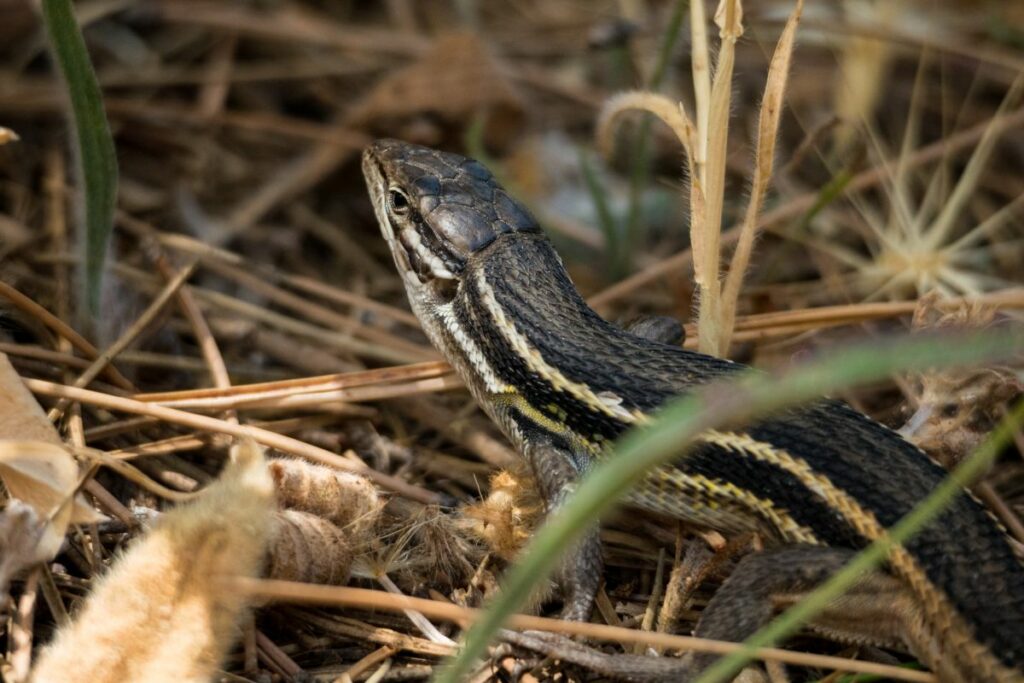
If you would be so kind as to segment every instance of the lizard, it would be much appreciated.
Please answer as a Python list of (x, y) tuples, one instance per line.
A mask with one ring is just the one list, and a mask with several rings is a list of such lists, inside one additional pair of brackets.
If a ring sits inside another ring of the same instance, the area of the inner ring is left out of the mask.
[[(746, 366), (667, 343), (662, 325), (638, 326), (640, 335), (611, 324), (589, 308), (576, 289), (556, 251), (529, 211), (503, 189), (486, 167), (471, 158), (388, 139), (373, 142), (362, 154), (362, 168), (378, 223), (403, 282), (412, 309), (432, 343), (445, 356), (485, 413), (501, 428), (531, 468), (549, 512), (567, 498), (577, 481), (621, 433), (640, 423), (669, 399)], [(741, 641), (767, 622), (778, 608), (814, 588), (914, 507), (948, 474), (940, 465), (895, 432), (837, 400), (823, 399), (732, 431), (707, 431), (678, 460), (649, 474), (625, 500), (630, 505), (721, 532), (758, 534), (768, 540), (767, 549), (745, 555), (705, 608), (695, 628), (695, 636)], [(1002, 527), (980, 502), (965, 490), (926, 528), (890, 553), (885, 567), (868, 576), (815, 620), (813, 627), (840, 640), (907, 649), (945, 682), (1004, 683), (1024, 681), (1024, 568)], [(563, 619), (588, 620), (602, 576), (601, 548), (595, 528), (564, 561), (558, 578), (566, 590)], [(629, 680), (688, 680), (715, 661), (712, 655), (690, 655), (680, 658), (617, 655), (614, 674)]]

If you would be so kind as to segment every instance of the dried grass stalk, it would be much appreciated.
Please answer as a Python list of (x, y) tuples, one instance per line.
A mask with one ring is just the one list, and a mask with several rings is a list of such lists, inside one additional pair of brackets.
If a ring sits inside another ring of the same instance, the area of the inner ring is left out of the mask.
[[(868, 120), (873, 116), (888, 80), (888, 75), (894, 59), (896, 42), (867, 35), (850, 35), (844, 42), (839, 64), (840, 72), (833, 95), (833, 109), (845, 125), (836, 128), (836, 148), (841, 151), (848, 149), (858, 125)], [(908, 4), (905, 0), (887, 0), (883, 2), (843, 2), (846, 19), (852, 23), (865, 22), (875, 26), (899, 26), (910, 20), (907, 16)]]
[(771, 63), (760, 117), (753, 189), (739, 237), (739, 241), (724, 287), (719, 280), (722, 219), (724, 200), (730, 101), (736, 42), (743, 33), (743, 9), (740, 0), (721, 0), (714, 18), (720, 30), (721, 45), (712, 85), (708, 91), (706, 60), (707, 46), (706, 23), (700, 2), (690, 5), (694, 50), (693, 65), (698, 124), (695, 130), (683, 107), (663, 96), (642, 92), (623, 93), (608, 100), (598, 119), (597, 144), (606, 156), (611, 150), (613, 123), (625, 110), (638, 109), (655, 114), (674, 130), (686, 150), (691, 184), (691, 221), (690, 232), (695, 281), (699, 298), (697, 348), (702, 352), (721, 356), (727, 353), (736, 314), (736, 304), (757, 231), (758, 218), (771, 175), (777, 133), (796, 31), (803, 4), (798, 2), (781, 36)]
[[(1001, 130), (992, 122), (986, 129), (958, 181), (928, 233), (925, 242), (929, 249), (937, 250), (942, 243), (946, 241), (956, 224), (956, 220), (962, 213), (968, 201), (972, 197), (999, 138)], [(1013, 81), (997, 111), (997, 118), (1013, 109), (1024, 94), (1024, 74), (1020, 74)]]
[(180, 503), (192, 500), (199, 494), (172, 489), (151, 478), (129, 463), (99, 450), (83, 447), (75, 448), (76, 454), (85, 459), (91, 460), (95, 465), (102, 465), (116, 472), (127, 480), (137, 484), (140, 488), (166, 500)]
[[(633, 91), (619, 94), (607, 100), (598, 118), (596, 134), (598, 147), (605, 156), (609, 155), (612, 148), (614, 125), (624, 112), (635, 110), (645, 111), (655, 115), (671, 128), (683, 146), (686, 153), (686, 164), (690, 179), (691, 221), (690, 234), (694, 260), (695, 281), (701, 289), (701, 309), (717, 301), (717, 267), (718, 229), (711, 237), (707, 228), (705, 192), (703, 180), (696, 170), (696, 151), (698, 144), (698, 134), (682, 103), (675, 102), (665, 96), (649, 92)], [(716, 253), (711, 264), (706, 254), (713, 248)], [(703, 293), (708, 288), (714, 288), (714, 293), (706, 298)], [(701, 329), (707, 329), (706, 325), (701, 325)]]
[(719, 272), (720, 268), (720, 237), (724, 198), (728, 132), (731, 101), (731, 93), (736, 41), (742, 34), (742, 8), (738, 0), (721, 0), (715, 15), (715, 21), (720, 30), (720, 48), (712, 85), (706, 139), (707, 156), (704, 179), (706, 204), (702, 216), (694, 210), (690, 236), (700, 235), (701, 240), (692, 243), (694, 258), (695, 280), (699, 288), (698, 335), (698, 349), (703, 353), (719, 354), (721, 345), (720, 292)]
[(682, 105), (663, 95), (644, 91), (627, 91), (613, 96), (606, 101), (599, 114), (596, 126), (596, 142), (601, 153), (606, 157), (611, 155), (613, 149), (615, 126), (623, 114), (632, 111), (645, 111), (654, 115), (670, 127), (684, 147), (687, 157), (687, 163), (692, 171), (696, 138), (696, 130)]
[(726, 279), (722, 295), (718, 355), (726, 356), (734, 326), (737, 302), (757, 232), (757, 224), (764, 197), (771, 178), (776, 140), (796, 33), (803, 7), (803, 0), (798, 0), (794, 9), (788, 20), (777, 45), (770, 64), (764, 96), (759, 116), (758, 135), (753, 183), (739, 238)]
[(705, 169), (707, 149), (707, 135), (711, 89), (710, 66), (710, 56), (707, 31), (707, 23), (704, 2), (695, 1), (690, 3), (690, 14), (692, 43), (691, 58), (698, 136), (694, 159), (695, 173), (702, 183), (706, 182)]

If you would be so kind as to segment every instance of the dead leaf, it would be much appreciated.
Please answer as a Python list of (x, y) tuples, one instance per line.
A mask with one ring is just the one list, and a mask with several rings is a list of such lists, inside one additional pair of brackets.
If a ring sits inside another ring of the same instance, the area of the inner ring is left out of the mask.
[[(60, 446), (38, 441), (0, 440), (0, 477), (12, 497), (30, 506), (40, 518), (49, 521), (40, 540), (40, 554), (49, 557), (55, 556), (61, 546), (68, 525), (72, 520), (73, 506), (68, 504), (78, 483), (78, 468), (73, 458)], [(75, 523), (95, 522), (103, 518), (87, 507), (79, 512)]]
[[(72, 493), (78, 482), (78, 467), (72, 455), (64, 449), (62, 440), (31, 393), (27, 390), (5, 354), (0, 353), (0, 454), (4, 466), (0, 470), (0, 474), (11, 495), (33, 505), (40, 517), (45, 518)], [(106, 520), (80, 494), (69, 509), (70, 516), (67, 523), (86, 524)], [(9, 474), (17, 479), (20, 489), (16, 491), (8, 480)], [(40, 477), (37, 484), (30, 484), (34, 477)], [(20, 452), (19, 445), (29, 444)]]
[(47, 418), (45, 413), (24, 385), (21, 378), (10, 363), (6, 354), (0, 353), (0, 439), (15, 439), (44, 441), (59, 445), (62, 441), (56, 430)]
[(24, 569), (51, 558), (53, 554), (40, 541), (44, 534), (44, 521), (40, 519), (33, 507), (18, 500), (11, 500), (0, 513), (0, 598), (6, 595), (10, 579)]

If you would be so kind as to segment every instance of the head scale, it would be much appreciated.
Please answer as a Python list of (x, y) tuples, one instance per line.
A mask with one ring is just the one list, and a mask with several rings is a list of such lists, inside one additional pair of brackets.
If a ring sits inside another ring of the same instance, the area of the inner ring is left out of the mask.
[(363, 170), (380, 226), (410, 292), (426, 287), (450, 289), (456, 286), (468, 262), (497, 239), (505, 235), (521, 232), (541, 232), (536, 221), (498, 185), (490, 172), (475, 160), (398, 141), (385, 139), (374, 142), (363, 153)]

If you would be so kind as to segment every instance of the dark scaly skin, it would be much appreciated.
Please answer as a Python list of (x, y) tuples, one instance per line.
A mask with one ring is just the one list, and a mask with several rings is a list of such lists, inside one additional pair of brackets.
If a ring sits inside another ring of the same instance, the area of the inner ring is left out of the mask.
[[(557, 505), (597, 453), (585, 444), (610, 442), (629, 426), (543, 379), (497, 328), (495, 304), (546, 364), (596, 394), (617, 396), (624, 410), (649, 413), (671, 397), (743, 366), (635, 336), (599, 318), (578, 295), (554, 250), (530, 215), (505, 193), (477, 161), (394, 141), (379, 141), (364, 153), (364, 169), (381, 225), (406, 284), (412, 306), (435, 345), (447, 356), (487, 413), (503, 428), (534, 468), (549, 505)], [(756, 443), (799, 460), (861, 512), (842, 514), (834, 503), (783, 468), (732, 445), (702, 443), (672, 468), (658, 473), (631, 497), (633, 504), (726, 531), (756, 530), (785, 545), (812, 543), (804, 558), (813, 556), (817, 545), (855, 551), (870, 541), (864, 525), (892, 526), (939, 483), (947, 472), (898, 435), (837, 401), (825, 401), (751, 425), (744, 434)], [(907, 646), (947, 681), (1024, 681), (1024, 572), (1001, 529), (978, 502), (964, 493), (908, 544), (902, 560), (894, 556), (892, 572), (905, 582), (919, 609), (905, 613)], [(567, 617), (587, 618), (601, 573), (595, 534), (570, 558), (563, 577), (571, 586)], [(733, 500), (695, 492), (684, 484), (694, 476), (756, 494), (790, 516), (792, 527), (782, 528), (775, 519)], [(727, 606), (705, 611), (697, 634), (740, 640), (759, 624), (744, 623), (732, 594), (717, 600)], [(754, 555), (746, 576), (774, 577), (785, 566), (791, 592), (812, 588), (817, 569), (781, 564), (771, 569)], [(481, 366), (523, 398), (518, 406), (499, 399), (481, 375)], [(746, 600), (747, 611), (770, 600), (770, 591)], [(767, 582), (747, 580), (743, 592)], [(773, 581), (773, 591), (785, 591), (785, 582)], [(568, 428), (551, 430), (550, 419)], [(690, 662), (692, 668), (680, 677), (707, 664)], [(431, 267), (427, 253), (438, 256)]]

